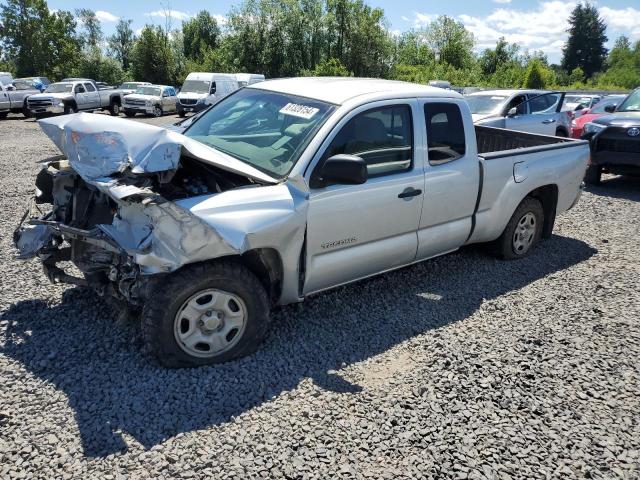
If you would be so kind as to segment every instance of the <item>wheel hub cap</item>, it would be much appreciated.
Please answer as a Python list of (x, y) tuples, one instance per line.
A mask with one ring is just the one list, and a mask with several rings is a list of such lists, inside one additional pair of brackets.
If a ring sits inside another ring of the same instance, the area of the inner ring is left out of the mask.
[(537, 226), (536, 216), (531, 212), (526, 212), (521, 218), (518, 223), (514, 232), (512, 244), (514, 252), (518, 254), (523, 254), (528, 251), (533, 243), (535, 237)]

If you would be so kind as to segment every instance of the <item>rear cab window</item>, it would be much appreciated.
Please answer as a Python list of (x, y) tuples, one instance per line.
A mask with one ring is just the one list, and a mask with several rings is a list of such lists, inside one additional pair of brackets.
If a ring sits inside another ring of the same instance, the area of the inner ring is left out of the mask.
[(453, 161), (464, 156), (466, 151), (465, 134), (462, 114), (458, 105), (454, 103), (436, 102), (424, 104), (424, 110), (426, 127), (428, 150), (428, 160), (430, 165), (439, 165)]

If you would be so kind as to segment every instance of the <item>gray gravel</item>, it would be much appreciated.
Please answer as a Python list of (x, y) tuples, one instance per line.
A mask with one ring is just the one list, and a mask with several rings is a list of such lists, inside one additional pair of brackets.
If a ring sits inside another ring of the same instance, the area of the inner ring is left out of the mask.
[(58, 153), (33, 122), (14, 116), (0, 122), (0, 478), (446, 478), (640, 478), (640, 247), (640, 181), (612, 177), (585, 194), (577, 207), (559, 218), (555, 235), (522, 261), (501, 263), (476, 247), (314, 297), (303, 304), (277, 310), (271, 332), (259, 353), (236, 362), (210, 368), (170, 371), (157, 368), (140, 348), (137, 326), (116, 318), (106, 305), (85, 290), (47, 283), (37, 261), (19, 262), (12, 257), (11, 235), (31, 191), (39, 160)]

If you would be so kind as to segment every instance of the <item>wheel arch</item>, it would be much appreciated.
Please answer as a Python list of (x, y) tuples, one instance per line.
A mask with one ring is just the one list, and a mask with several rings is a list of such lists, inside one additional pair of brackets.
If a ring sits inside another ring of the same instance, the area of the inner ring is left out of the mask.
[(540, 201), (542, 205), (544, 214), (544, 218), (542, 234), (542, 238), (548, 238), (551, 236), (555, 222), (558, 199), (558, 186), (554, 184), (549, 184), (537, 188), (528, 193), (525, 198), (528, 197), (534, 198)]

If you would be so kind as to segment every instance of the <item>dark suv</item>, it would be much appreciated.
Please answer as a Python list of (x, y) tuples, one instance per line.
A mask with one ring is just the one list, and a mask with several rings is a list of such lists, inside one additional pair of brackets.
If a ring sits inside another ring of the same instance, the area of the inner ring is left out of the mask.
[(590, 140), (591, 148), (591, 163), (587, 170), (585, 181), (590, 184), (599, 184), (601, 176), (603, 172), (621, 175), (640, 175), (640, 87), (627, 96), (610, 115), (603, 116), (585, 124), (582, 138)]

